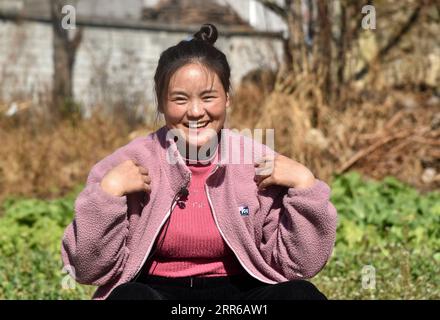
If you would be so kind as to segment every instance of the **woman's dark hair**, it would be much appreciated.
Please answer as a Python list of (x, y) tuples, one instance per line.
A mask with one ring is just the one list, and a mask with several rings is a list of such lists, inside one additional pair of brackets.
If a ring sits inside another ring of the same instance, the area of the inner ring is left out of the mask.
[(154, 78), (155, 86), (155, 90), (159, 111), (163, 112), (163, 104), (167, 94), (169, 82), (172, 76), (178, 69), (187, 64), (192, 63), (199, 63), (216, 73), (219, 78), (226, 93), (230, 91), (230, 68), (225, 54), (215, 47), (214, 44), (218, 36), (217, 28), (211, 24), (203, 24), (199, 31), (194, 34), (191, 40), (184, 40), (173, 46), (167, 49), (161, 54), (155, 74)]

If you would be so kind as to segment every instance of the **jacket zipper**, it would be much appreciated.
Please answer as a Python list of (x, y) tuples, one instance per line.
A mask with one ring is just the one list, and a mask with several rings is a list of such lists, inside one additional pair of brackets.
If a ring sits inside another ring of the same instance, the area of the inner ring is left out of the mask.
[[(213, 214), (214, 220), (219, 231), (223, 239), (228, 246), (235, 255), (237, 259), (244, 269), (252, 276), (261, 282), (266, 283), (266, 281), (253, 274), (245, 265), (241, 260), (238, 255), (234, 250), (226, 238), (223, 232), (219, 226), (216, 216), (207, 187), (206, 182), (204, 186), (205, 188), (205, 192), (207, 196), (209, 204)], [(167, 213), (156, 233), (140, 265), (134, 275), (130, 277), (128, 281), (130, 281), (137, 276), (145, 262), (155, 242), (157, 237), (165, 222), (166, 222), (175, 206), (178, 200), (175, 200), (172, 205), (172, 208)], [(207, 179), (214, 174), (219, 167), (218, 163), (214, 170), (210, 174)], [(189, 178), (191, 179), (191, 174), (189, 174)]]
[[(218, 223), (214, 209), (211, 200), (208, 189), (206, 183), (205, 184), (205, 190), (208, 200), (210, 206), (213, 214), (214, 220), (219, 231), (223, 239), (231, 250), (235, 255), (237, 259), (244, 269), (252, 276), (258, 280), (264, 283), (267, 283), (266, 280), (263, 280), (251, 272), (240, 259), (239, 256), (234, 250), (226, 238)], [(207, 179), (216, 171), (219, 166), (218, 164), (215, 169), (210, 174)]]
[[(139, 267), (138, 267), (136, 272), (130, 277), (128, 281), (131, 281), (139, 276), (138, 275), (149, 255), (159, 233), (165, 223), (169, 218), (177, 203), (178, 199), (175, 199), (172, 204), (170, 210), (168, 210), (164, 218), (155, 234), (149, 247)], [(191, 172), (189, 175), (189, 182), (191, 178)]]

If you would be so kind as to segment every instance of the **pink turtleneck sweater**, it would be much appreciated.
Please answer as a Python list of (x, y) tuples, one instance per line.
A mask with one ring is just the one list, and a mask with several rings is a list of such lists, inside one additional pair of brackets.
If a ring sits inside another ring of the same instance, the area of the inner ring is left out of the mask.
[(169, 277), (176, 277), (199, 276), (205, 277), (216, 276), (226, 276), (245, 272), (233, 253), (224, 241), (216, 226), (204, 187), (205, 182), (214, 167), (214, 163), (202, 164), (192, 164), (186, 163), (192, 174), (191, 181), (188, 187), (189, 194), (183, 206), (176, 205), (169, 219), (162, 229), (156, 241), (159, 246), (146, 269), (150, 275)]

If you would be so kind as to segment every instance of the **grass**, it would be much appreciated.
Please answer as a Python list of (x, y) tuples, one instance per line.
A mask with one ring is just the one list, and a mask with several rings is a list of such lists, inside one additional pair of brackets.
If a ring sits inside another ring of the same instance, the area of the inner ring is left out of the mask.
[[(364, 181), (358, 173), (351, 173), (337, 178), (332, 185), (332, 201), (338, 210), (339, 218), (336, 246), (331, 260), (324, 269), (313, 281), (323, 292), (333, 299), (440, 299), (440, 193), (432, 192), (421, 195), (414, 189), (391, 177), (386, 178), (380, 182)], [(369, 275), (374, 275), (373, 279), (369, 280)]]
[[(323, 270), (312, 281), (331, 299), (440, 299), (440, 294), (440, 227), (440, 194), (435, 192), (420, 194), (414, 189), (392, 178), (387, 178), (379, 182), (363, 180), (359, 174), (353, 172), (335, 178), (332, 184), (332, 201), (338, 210), (339, 218), (336, 246), (331, 259)], [(2, 204), (4, 215), (0, 220), (0, 299), (89, 299), (96, 288), (74, 283), (63, 269), (59, 251), (61, 239), (64, 229), (73, 217), (73, 202), (83, 186), (78, 186), (65, 197), (52, 200), (41, 200), (33, 198), (7, 198)], [(368, 274), (373, 274), (371, 266), (374, 267), (375, 279), (367, 278)]]

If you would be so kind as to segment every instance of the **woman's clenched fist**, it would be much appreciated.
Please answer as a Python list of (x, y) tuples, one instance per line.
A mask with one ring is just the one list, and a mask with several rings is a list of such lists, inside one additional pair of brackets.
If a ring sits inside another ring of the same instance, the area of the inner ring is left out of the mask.
[(112, 169), (105, 175), (100, 184), (102, 189), (109, 194), (116, 196), (121, 196), (140, 191), (151, 192), (151, 186), (150, 188), (151, 179), (148, 173), (148, 169), (142, 167), (131, 160), (127, 160)]

